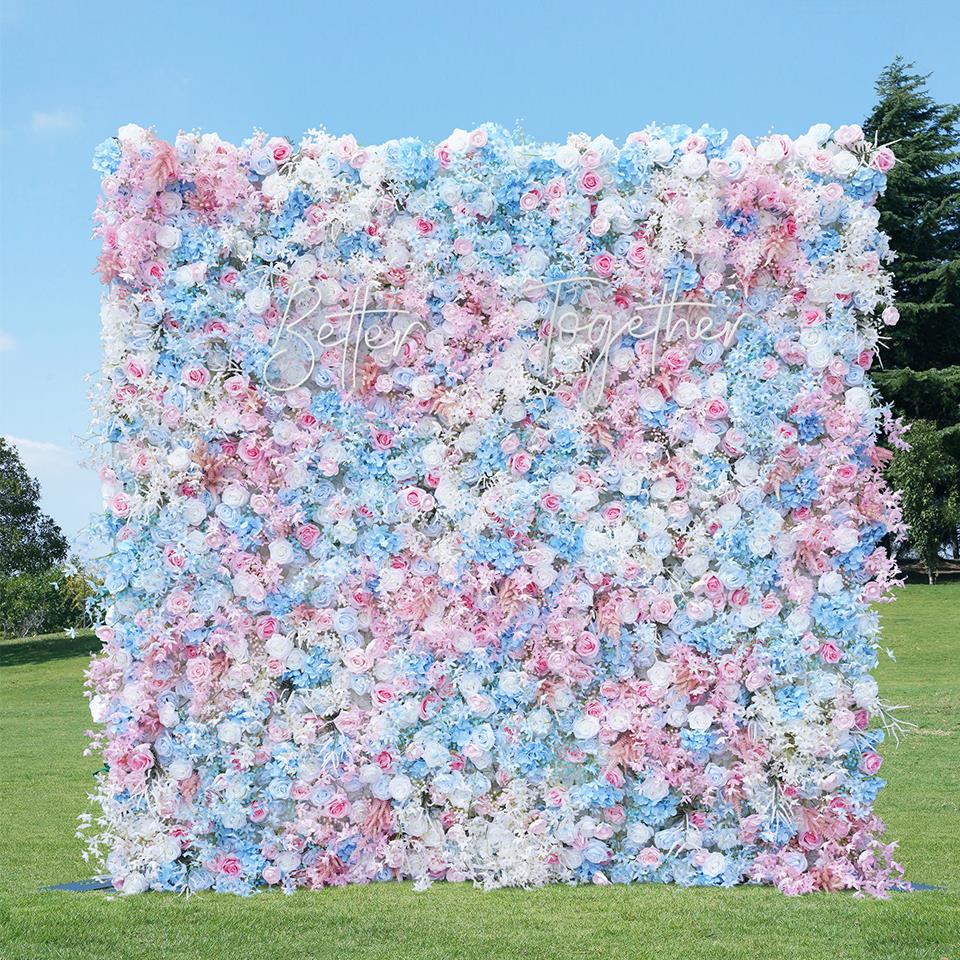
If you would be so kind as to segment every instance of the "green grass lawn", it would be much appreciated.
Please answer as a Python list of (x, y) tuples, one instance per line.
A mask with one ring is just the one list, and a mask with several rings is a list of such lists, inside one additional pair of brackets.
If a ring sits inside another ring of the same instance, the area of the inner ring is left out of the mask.
[(884, 608), (885, 644), (896, 652), (896, 664), (884, 658), (878, 675), (885, 700), (912, 706), (906, 717), (919, 726), (899, 747), (886, 744), (884, 773), (889, 781), (878, 804), (913, 882), (939, 886), (938, 891), (897, 894), (888, 902), (858, 901), (847, 894), (816, 894), (792, 900), (768, 888), (686, 889), (655, 885), (480, 891), (466, 885), (440, 885), (416, 894), (408, 884), (385, 884), (295, 894), (263, 893), (246, 900), (223, 895), (176, 896), (151, 894), (125, 899), (105, 893), (40, 892), (41, 886), (89, 877), (73, 830), (98, 761), (82, 756), (90, 714), (81, 693), (82, 673), (94, 640), (89, 636), (0, 642), (0, 796), (3, 828), (0, 832), (0, 956), (5, 960), (45, 960), (49, 958), (225, 958), (245, 960), (260, 958), (530, 958), (643, 958), (803, 960), (959, 958), (960, 949), (960, 584), (906, 587), (897, 603)]

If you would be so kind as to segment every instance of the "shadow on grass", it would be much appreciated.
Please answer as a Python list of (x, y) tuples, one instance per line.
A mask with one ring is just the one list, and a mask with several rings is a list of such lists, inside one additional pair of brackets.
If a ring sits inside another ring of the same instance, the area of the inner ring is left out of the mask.
[(83, 656), (88, 656), (100, 647), (100, 641), (91, 633), (83, 633), (72, 639), (64, 636), (30, 638), (0, 642), (0, 668), (30, 664), (34, 664)]

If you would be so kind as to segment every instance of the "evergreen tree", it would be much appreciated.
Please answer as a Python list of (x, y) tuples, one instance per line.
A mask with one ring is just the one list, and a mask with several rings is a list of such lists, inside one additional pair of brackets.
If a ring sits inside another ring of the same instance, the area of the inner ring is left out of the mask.
[(879, 101), (864, 125), (865, 132), (880, 145), (890, 145), (897, 156), (897, 165), (889, 172), (886, 193), (878, 200), (881, 227), (889, 236), (897, 257), (892, 266), (896, 284), (901, 321), (889, 334), (890, 347), (881, 355), (885, 366), (924, 369), (960, 364), (960, 105), (936, 103), (927, 91), (927, 76), (913, 72), (914, 65), (898, 57), (880, 75), (875, 87)]
[(27, 473), (15, 448), (0, 437), (0, 579), (23, 574), (38, 574), (46, 571), (63, 561), (67, 552), (67, 543), (58, 525), (39, 509), (39, 483)]

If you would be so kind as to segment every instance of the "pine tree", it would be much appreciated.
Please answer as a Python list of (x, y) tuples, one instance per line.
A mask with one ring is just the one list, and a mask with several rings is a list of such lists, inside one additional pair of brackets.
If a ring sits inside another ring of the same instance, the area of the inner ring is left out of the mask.
[(960, 105), (936, 103), (927, 90), (927, 76), (913, 72), (914, 65), (898, 57), (880, 73), (875, 88), (879, 101), (864, 125), (868, 137), (893, 148), (898, 162), (890, 173), (886, 191), (878, 203), (881, 227), (889, 236), (897, 257), (892, 267), (896, 283), (901, 321), (890, 333), (890, 347), (881, 355), (885, 366), (924, 369), (960, 363)]
[(67, 554), (67, 543), (58, 525), (39, 509), (39, 483), (27, 473), (15, 448), (0, 437), (0, 579), (23, 574), (42, 573), (62, 562)]

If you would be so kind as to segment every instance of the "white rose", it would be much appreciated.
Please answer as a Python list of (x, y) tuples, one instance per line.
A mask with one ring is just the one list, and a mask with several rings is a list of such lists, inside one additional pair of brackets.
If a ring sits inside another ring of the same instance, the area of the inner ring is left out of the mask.
[(809, 367), (816, 370), (824, 369), (829, 365), (833, 358), (833, 352), (826, 345), (817, 345), (807, 349), (806, 354), (806, 362)]
[(712, 852), (706, 859), (703, 865), (702, 870), (705, 876), (711, 878), (716, 877), (722, 874), (726, 864), (725, 857), (722, 853), (716, 852)]
[(684, 381), (676, 385), (672, 393), (674, 400), (681, 406), (691, 406), (701, 395), (699, 386), (695, 383), (688, 381)]
[(688, 715), (687, 720), (690, 729), (701, 732), (708, 730), (712, 724), (714, 719), (714, 709), (707, 706), (701, 705), (693, 709)]
[(218, 728), (218, 735), (219, 739), (226, 743), (238, 743), (241, 738), (242, 731), (238, 723), (228, 720), (222, 722)]
[(863, 387), (853, 387), (845, 391), (845, 406), (858, 412), (863, 413), (869, 410), (871, 403), (869, 394)]
[(668, 500), (676, 497), (676, 482), (674, 478), (670, 477), (666, 477), (658, 480), (651, 486), (651, 494), (654, 499), (659, 500)]
[(603, 531), (596, 529), (590, 529), (585, 532), (583, 539), (583, 549), (589, 553), (594, 553), (602, 551), (607, 544), (607, 539)]
[(428, 375), (416, 376), (411, 383), (411, 391), (414, 397), (418, 399), (427, 399), (432, 396), (434, 390), (435, 382), (433, 377)]
[(653, 830), (645, 824), (641, 822), (637, 822), (630, 825), (627, 832), (628, 839), (632, 842), (638, 845), (646, 845), (653, 835)]
[(91, 698), (90, 703), (90, 710), (92, 718), (95, 723), (100, 724), (104, 722), (109, 712), (109, 699), (99, 694)]
[(160, 195), (160, 205), (161, 211), (165, 216), (170, 216), (178, 212), (182, 209), (183, 203), (181, 195), (174, 191), (166, 191)]
[(762, 609), (757, 605), (749, 604), (740, 609), (739, 614), (740, 619), (744, 626), (750, 628), (757, 627), (764, 619)]
[(550, 565), (542, 565), (533, 568), (532, 572), (533, 580), (541, 589), (545, 589), (553, 584), (557, 577), (557, 571)]
[(664, 403), (664, 399), (660, 390), (650, 387), (641, 389), (638, 399), (638, 403), (641, 408), (651, 412), (655, 412), (663, 408)]
[(706, 172), (708, 165), (707, 157), (704, 154), (696, 152), (688, 152), (683, 155), (678, 164), (678, 169), (682, 175), (691, 179), (695, 179), (701, 176)]
[(580, 152), (574, 145), (566, 144), (559, 147), (556, 152), (555, 161), (560, 168), (564, 170), (572, 170), (579, 162)]
[(118, 139), (122, 143), (139, 144), (145, 137), (146, 131), (137, 124), (127, 124), (120, 127), (118, 131)]
[(630, 726), (630, 715), (626, 710), (619, 708), (615, 708), (608, 713), (606, 718), (608, 726), (612, 729), (618, 732), (626, 731)]
[(177, 780), (183, 780), (188, 778), (193, 772), (193, 766), (191, 760), (184, 758), (178, 758), (171, 762), (168, 768), (169, 775)]
[(662, 776), (656, 775), (651, 775), (646, 777), (642, 785), (641, 790), (642, 795), (651, 801), (656, 802), (666, 797), (669, 791), (669, 787), (666, 781)]
[(848, 178), (859, 168), (859, 160), (850, 152), (843, 150), (834, 155), (831, 159), (830, 164), (830, 169), (833, 174), (841, 178)]
[(221, 495), (221, 499), (224, 504), (234, 509), (238, 508), (247, 502), (249, 495), (246, 489), (241, 486), (236, 484), (232, 484), (225, 489)]
[(156, 241), (159, 246), (165, 249), (174, 249), (179, 245), (181, 237), (181, 233), (179, 229), (168, 225), (161, 225), (156, 232)]
[(694, 437), (692, 446), (696, 452), (704, 455), (712, 453), (720, 443), (720, 437), (716, 434), (704, 432), (698, 432)]
[(410, 778), (404, 774), (400, 774), (395, 776), (390, 780), (389, 787), (390, 796), (396, 801), (401, 802), (409, 797), (413, 790), (413, 784)]
[(121, 892), (125, 896), (138, 894), (145, 891), (148, 887), (147, 881), (143, 875), (138, 873), (128, 874), (124, 877)]
[(776, 165), (785, 159), (783, 147), (777, 140), (765, 140), (758, 145), (756, 149), (756, 154), (759, 159), (766, 163)]
[(279, 634), (275, 634), (265, 642), (265, 650), (270, 657), (281, 660), (285, 660), (294, 648), (293, 641), (287, 636)]
[(843, 580), (840, 574), (835, 571), (831, 571), (821, 575), (818, 581), (818, 591), (822, 594), (833, 595), (839, 592), (843, 587)]
[(169, 728), (175, 726), (179, 723), (180, 719), (179, 713), (174, 705), (168, 701), (164, 701), (158, 708), (158, 719), (162, 725)]
[(269, 548), (270, 560), (278, 564), (286, 564), (292, 561), (294, 555), (292, 546), (287, 540), (281, 539), (270, 542)]
[(674, 150), (671, 144), (666, 140), (662, 138), (654, 138), (648, 145), (648, 150), (652, 159), (657, 163), (663, 165), (668, 164), (673, 156)]
[(264, 196), (280, 201), (284, 201), (288, 197), (290, 190), (287, 178), (278, 173), (274, 173), (267, 176), (264, 180), (261, 186), (261, 191)]
[(207, 515), (207, 509), (203, 502), (198, 498), (190, 498), (185, 503), (183, 509), (183, 515), (188, 523), (195, 526), (203, 522)]
[(168, 465), (174, 470), (178, 471), (187, 469), (190, 465), (191, 461), (190, 451), (183, 447), (177, 447), (168, 454), (167, 459)]
[(669, 664), (661, 661), (657, 661), (647, 670), (646, 674), (647, 678), (654, 686), (664, 688), (670, 685), (673, 679), (673, 669)]
[(442, 443), (436, 442), (431, 442), (424, 447), (421, 452), (421, 457), (425, 466), (429, 468), (434, 468), (440, 466), (444, 459), (446, 448)]
[(842, 552), (846, 552), (853, 549), (859, 541), (859, 535), (855, 528), (847, 526), (836, 529), (833, 533), (833, 541), (835, 548)]
[(549, 265), (549, 258), (540, 247), (533, 247), (527, 254), (524, 261), (525, 268), (532, 276), (539, 276), (546, 270)]
[(573, 493), (576, 488), (576, 482), (570, 474), (557, 474), (551, 479), (550, 486), (551, 491), (560, 496), (567, 496)]
[(584, 740), (593, 738), (599, 733), (600, 727), (599, 721), (594, 717), (586, 715), (581, 717), (574, 723), (573, 728), (574, 736), (578, 739)]
[(245, 296), (245, 305), (250, 312), (256, 315), (261, 315), (268, 307), (270, 303), (270, 295), (268, 291), (262, 288), (258, 287), (247, 292)]

